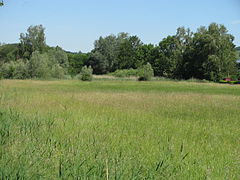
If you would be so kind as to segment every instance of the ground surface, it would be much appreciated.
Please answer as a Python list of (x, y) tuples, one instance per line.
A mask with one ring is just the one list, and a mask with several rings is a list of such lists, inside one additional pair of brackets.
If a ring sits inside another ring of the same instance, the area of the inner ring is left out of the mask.
[(164, 81), (158, 82), (114, 81), (95, 81), (91, 82), (69, 81), (34, 81), (0, 80), (0, 179), (15, 179), (20, 178), (29, 179), (240, 179), (240, 86), (224, 85), (210, 83), (176, 82)]

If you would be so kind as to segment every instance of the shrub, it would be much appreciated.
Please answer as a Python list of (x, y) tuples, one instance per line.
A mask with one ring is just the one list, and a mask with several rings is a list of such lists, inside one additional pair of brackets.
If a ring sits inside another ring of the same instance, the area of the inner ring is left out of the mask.
[(33, 52), (29, 62), (29, 70), (31, 78), (41, 78), (46, 79), (50, 77), (51, 75), (51, 70), (49, 66), (49, 58), (47, 54), (46, 53), (42, 54), (41, 55), (38, 51), (34, 51), (36, 52)]
[(2, 65), (1, 70), (1, 71), (3, 78), (8, 79), (14, 78), (13, 77), (14, 72), (16, 68), (16, 67), (15, 63), (12, 61), (8, 62), (10, 63), (6, 63)]
[(84, 66), (81, 71), (80, 76), (79, 75), (80, 80), (85, 81), (92, 81), (93, 76), (92, 75), (93, 70), (90, 65), (89, 67), (85, 66)]
[(53, 65), (51, 73), (51, 75), (53, 78), (62, 79), (63, 79), (65, 75), (65, 71), (63, 67), (62, 67), (58, 64), (54, 64), (56, 65)]
[(138, 80), (141, 81), (147, 81), (152, 80), (150, 79), (154, 76), (154, 72), (152, 67), (150, 63), (148, 63), (145, 65), (141, 68), (140, 68), (138, 72), (139, 76)]
[(28, 70), (28, 63), (25, 63), (24, 60), (21, 59), (15, 62), (15, 71), (13, 73), (13, 78), (16, 79), (27, 79), (29, 77)]
[(28, 78), (28, 64), (23, 61), (25, 60), (20, 59), (16, 61), (11, 61), (8, 63), (3, 64), (1, 68), (1, 76), (6, 79), (24, 79)]

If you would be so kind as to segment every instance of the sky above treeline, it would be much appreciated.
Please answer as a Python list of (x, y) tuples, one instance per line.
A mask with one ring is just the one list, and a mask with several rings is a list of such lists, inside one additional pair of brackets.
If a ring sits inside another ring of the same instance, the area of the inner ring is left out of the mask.
[(123, 0), (119, 1), (113, 0), (3, 0), (6, 6), (0, 7), (0, 43), (14, 43), (19, 42), (19, 36), (21, 32), (25, 33), (30, 25), (37, 25), (42, 24), (46, 29), (45, 31), (47, 44), (51, 46), (58, 45), (66, 50), (77, 52), (79, 51), (88, 52), (92, 50), (94, 46), (94, 41), (100, 37), (121, 32), (127, 32), (131, 35), (136, 35), (145, 43), (158, 44), (161, 40), (169, 35), (174, 35), (177, 28), (183, 26), (190, 29), (195, 32), (199, 26), (207, 26), (213, 22), (225, 25), (231, 34), (235, 36), (235, 44), (240, 47), (240, 0)]

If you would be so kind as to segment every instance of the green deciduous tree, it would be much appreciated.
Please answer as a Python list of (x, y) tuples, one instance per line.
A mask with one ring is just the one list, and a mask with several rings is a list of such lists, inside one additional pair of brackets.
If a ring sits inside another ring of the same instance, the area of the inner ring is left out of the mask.
[(41, 53), (43, 53), (46, 47), (45, 37), (45, 33), (44, 32), (45, 28), (41, 25), (36, 25), (38, 26), (30, 26), (28, 29), (26, 34), (22, 33), (20, 35), (20, 52), (22, 57), (27, 58), (29, 59), (31, 55), (34, 51), (38, 51)]
[(90, 56), (88, 52), (87, 54), (85, 53), (80, 53), (82, 52), (76, 53), (71, 53), (69, 52), (67, 53), (68, 57), (69, 65), (68, 72), (73, 76), (79, 74), (82, 68), (85, 64), (87, 64), (88, 61)]
[(104, 37), (100, 37), (96, 42), (95, 40), (94, 49), (91, 53), (89, 60), (87, 64), (92, 66), (95, 74), (102, 74), (115, 71), (117, 69), (122, 69), (135, 68), (137, 59), (137, 49), (143, 44), (137, 36), (130, 36), (126, 33), (119, 33), (117, 36), (113, 35), (108, 36), (103, 38)]
[(159, 44), (159, 55), (158, 59), (154, 62), (154, 68), (155, 72), (157, 75), (166, 77), (173, 78), (178, 64), (181, 59), (181, 55), (182, 55), (181, 51), (178, 45), (178, 39), (175, 37), (177, 36), (168, 36), (168, 37), (162, 40)]
[(136, 57), (134, 58), (136, 58), (134, 66), (137, 68), (138, 68), (144, 65), (145, 64), (150, 63), (152, 64), (157, 59), (158, 55), (158, 48), (151, 44), (145, 44), (140, 46), (139, 46), (136, 53)]
[(205, 79), (212, 80), (216, 81), (224, 77), (228, 77), (236, 73), (236, 55), (233, 42), (234, 38), (233, 36), (227, 33), (228, 32), (225, 26), (216, 24), (217, 23), (211, 23), (208, 28), (204, 27), (199, 28), (198, 30), (194, 35), (193, 41), (187, 49), (185, 54), (184, 63), (184, 70), (183, 74), (184, 78), (190, 78), (192, 77), (200, 79)]
[(137, 62), (138, 61), (137, 56), (138, 55), (137, 52), (138, 50), (143, 44), (140, 39), (136, 36), (132, 36), (128, 37), (121, 42), (119, 46), (119, 51), (117, 61), (117, 69), (125, 69), (136, 68)]
[(4, 44), (0, 46), (0, 64), (2, 63), (11, 62), (9, 61), (14, 61), (19, 58), (19, 53), (18, 44)]
[(116, 36), (114, 35), (110, 35), (105, 37), (101, 37), (97, 40), (96, 40), (94, 44), (94, 48), (92, 52), (91, 53), (88, 65), (90, 65), (93, 67), (94, 73), (99, 74), (103, 74), (108, 72), (112, 72), (118, 69), (118, 60), (119, 50), (120, 44), (124, 42), (124, 41), (128, 36), (128, 34), (126, 33), (120, 33)]
[(154, 69), (155, 75), (162, 76), (170, 78), (181, 78), (182, 73), (182, 69), (183, 57), (187, 47), (188, 47), (192, 40), (192, 32), (188, 29), (183, 28), (185, 27), (181, 27), (177, 29), (177, 31), (176, 35), (172, 36), (168, 36), (168, 37), (163, 39), (159, 44), (158, 49), (158, 56), (156, 60), (152, 63)]

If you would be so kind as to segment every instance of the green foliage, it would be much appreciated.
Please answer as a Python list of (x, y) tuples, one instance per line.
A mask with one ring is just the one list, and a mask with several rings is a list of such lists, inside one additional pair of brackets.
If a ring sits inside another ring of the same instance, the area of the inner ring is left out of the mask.
[(57, 64), (59, 64), (62, 68), (66, 69), (69, 68), (69, 63), (67, 53), (64, 52), (60, 47), (56, 47), (56, 48), (51, 49), (47, 52), (49, 57), (49, 60), (52, 65)]
[(81, 70), (80, 77), (79, 75), (80, 80), (85, 81), (92, 81), (93, 75), (92, 76), (93, 70), (90, 65), (89, 67), (85, 66), (84, 66)]
[(80, 73), (82, 68), (87, 62), (89, 59), (89, 54), (81, 53), (82, 52), (76, 53), (67, 52), (67, 53), (69, 64), (68, 72), (73, 76)]
[(177, 69), (177, 66), (182, 55), (180, 49), (177, 45), (178, 44), (178, 40), (176, 36), (168, 36), (168, 37), (162, 40), (159, 44), (159, 50), (158, 59), (154, 62), (155, 68), (154, 66), (155, 72), (158, 76), (163, 76), (169, 78), (173, 78), (175, 73)]
[(61, 66), (59, 65), (61, 64), (55, 64), (52, 66), (51, 73), (51, 77), (59, 79), (64, 79), (65, 77), (65, 73), (66, 75), (65, 69)]
[(49, 64), (50, 66), (50, 63), (48, 55), (46, 53), (42, 54), (38, 51), (34, 51), (36, 52), (33, 52), (29, 62), (29, 71), (31, 78), (45, 78), (43, 79), (49, 78), (51, 74), (50, 71), (51, 70)]
[(66, 74), (67, 69), (68, 65), (68, 59), (66, 53), (60, 49), (53, 49), (46, 53), (41, 54), (41, 53), (37, 51), (33, 52), (31, 59), (29, 61), (29, 70), (31, 78), (41, 78), (45, 79), (50, 78), (54, 78), (63, 79)]
[(25, 79), (29, 77), (28, 70), (28, 65), (24, 60), (20, 59), (19, 60), (14, 62), (15, 61), (11, 61), (8, 63), (3, 64), (1, 68), (1, 74), (3, 78), (8, 79)]
[(119, 45), (119, 51), (117, 60), (116, 65), (117, 63), (117, 69), (123, 69), (138, 68), (134, 65), (138, 65), (136, 63), (138, 59), (137, 58), (137, 50), (141, 47), (142, 43), (140, 39), (136, 36), (131, 36), (124, 39), (123, 39), (121, 43)]
[(105, 74), (109, 72), (115, 71), (117, 68), (115, 67), (117, 62), (118, 52), (119, 45), (124, 38), (126, 38), (127, 34), (123, 33), (122, 33), (117, 36), (113, 35), (110, 35), (106, 37), (101, 37), (97, 40), (96, 40), (94, 44), (94, 48), (91, 53), (90, 56), (89, 60), (86, 65), (90, 65), (94, 68), (93, 69), (94, 74)]
[(28, 62), (24, 61), (26, 60), (20, 59), (16, 61), (15, 64), (15, 71), (13, 73), (13, 78), (16, 79), (25, 79), (29, 78), (28, 67)]
[[(235, 62), (239, 55), (239, 47), (235, 48), (233, 43), (234, 37), (229, 34), (225, 26), (213, 23), (206, 27), (201, 27), (194, 33), (183, 27), (178, 28), (175, 35), (166, 37), (156, 46), (149, 44), (143, 44), (137, 36), (130, 36), (126, 33), (120, 33), (117, 35), (111, 35), (104, 37), (100, 37), (94, 44), (94, 48), (91, 52), (86, 54), (81, 52), (77, 53), (66, 52), (59, 47), (54, 48), (46, 45), (44, 29), (42, 25), (29, 27), (26, 34), (20, 34), (20, 44), (10, 44), (0, 45), (0, 65), (4, 70), (4, 78), (59, 78), (69, 74), (73, 77), (81, 72), (82, 67), (86, 65), (93, 67), (93, 74), (107, 74), (113, 72), (113, 75), (120, 76), (127, 76), (132, 73), (130, 69), (139, 69), (145, 64), (150, 63), (154, 71), (154, 75), (174, 79), (188, 79), (192, 78), (199, 79), (204, 79), (217, 82), (224, 77), (230, 77), (239, 76), (240, 64)], [(27, 74), (21, 75), (24, 70), (26, 66), (28, 67)], [(24, 63), (20, 63), (19, 59), (24, 59)], [(17, 65), (12, 62), (18, 61)], [(18, 73), (14, 74), (16, 68)], [(38, 51), (38, 55), (33, 53)]]
[(138, 76), (138, 69), (134, 69), (130, 68), (132, 69), (127, 69), (117, 70), (114, 72), (109, 74), (109, 75), (117, 77), (127, 77), (134, 76)]
[(13, 78), (13, 76), (15, 69), (15, 64), (12, 60), (11, 62), (3, 64), (1, 67), (1, 73), (3, 78), (9, 79)]
[(134, 63), (134, 67), (138, 68), (149, 62), (149, 63), (153, 64), (154, 63), (158, 56), (158, 47), (153, 46), (155, 45), (149, 44), (144, 44), (140, 46), (139, 46), (136, 51), (137, 51), (136, 54), (135, 62)]
[(96, 51), (97, 52), (93, 52), (90, 54), (89, 61), (88, 60), (87, 65), (91, 65), (89, 66), (93, 67), (93, 73), (96, 74), (104, 74), (108, 73), (108, 68), (107, 61), (105, 57), (100, 52)]
[(19, 54), (19, 44), (3, 44), (5, 45), (1, 45), (0, 48), (0, 64), (6, 63), (7, 62), (14, 61), (18, 58)]
[(45, 28), (41, 25), (36, 25), (38, 26), (31, 26), (27, 29), (27, 33), (26, 34), (22, 33), (20, 35), (20, 51), (21, 57), (29, 59), (31, 55), (34, 51), (38, 51), (41, 53), (43, 53), (46, 47), (45, 33), (44, 32)]
[(233, 41), (233, 36), (227, 33), (227, 29), (222, 25), (220, 25), (213, 23), (206, 28), (204, 27), (199, 28), (197, 32), (194, 35), (192, 42), (186, 51), (183, 66), (184, 66), (183, 73), (182, 72), (184, 78), (189, 78), (194, 77), (200, 79), (206, 79), (214, 81), (218, 81), (224, 77), (228, 77), (236, 73), (236, 56)]
[(87, 61), (87, 65), (92, 65), (94, 74), (105, 74), (107, 73), (116, 71), (118, 69), (123, 69), (136, 68), (137, 63), (137, 51), (138, 49), (142, 44), (141, 40), (136, 36), (130, 36), (126, 33), (119, 33), (117, 36), (113, 35), (108, 36), (103, 38), (104, 37), (100, 37), (96, 42), (95, 40), (95, 47), (93, 51), (92, 50), (88, 63)]
[(139, 76), (138, 80), (141, 81), (150, 81), (153, 76), (154, 76), (154, 72), (152, 67), (150, 63), (145, 64), (147, 65), (141, 66), (143, 67), (138, 70)]

